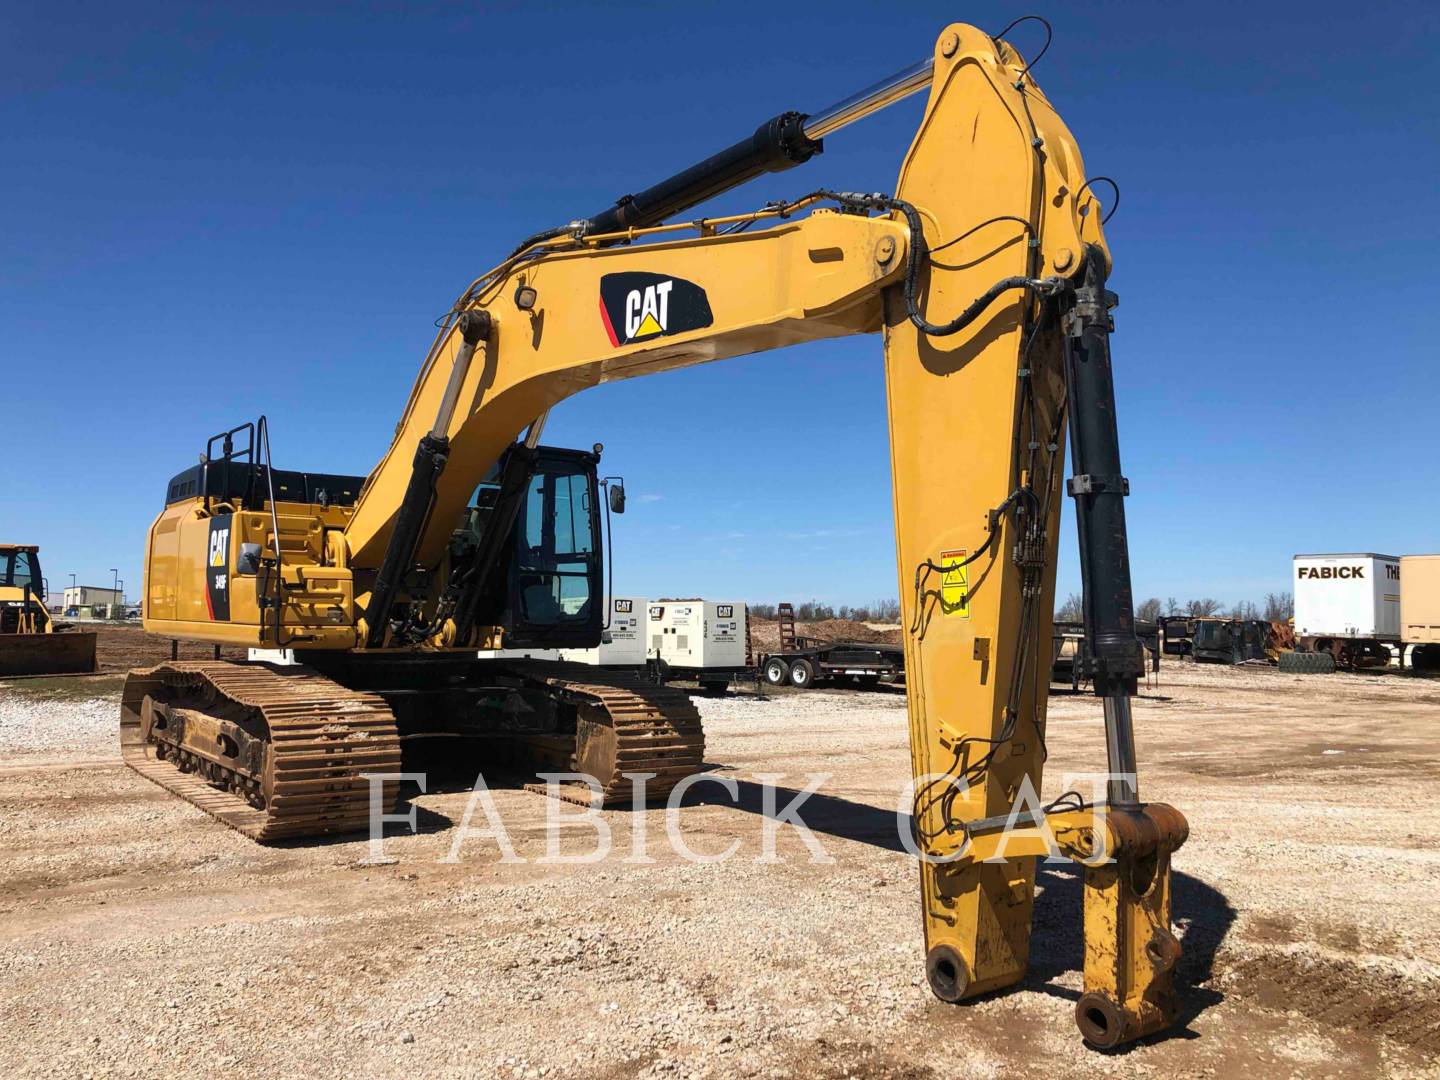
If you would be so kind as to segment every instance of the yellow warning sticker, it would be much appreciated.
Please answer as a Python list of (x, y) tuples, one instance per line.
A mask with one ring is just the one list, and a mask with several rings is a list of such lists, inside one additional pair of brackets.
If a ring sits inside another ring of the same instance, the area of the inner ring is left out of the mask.
[(946, 568), (942, 576), (941, 591), (941, 604), (944, 614), (968, 618), (970, 614), (968, 588), (968, 566), (957, 565), (965, 558), (967, 552), (962, 549), (941, 552), (939, 563), (941, 567)]

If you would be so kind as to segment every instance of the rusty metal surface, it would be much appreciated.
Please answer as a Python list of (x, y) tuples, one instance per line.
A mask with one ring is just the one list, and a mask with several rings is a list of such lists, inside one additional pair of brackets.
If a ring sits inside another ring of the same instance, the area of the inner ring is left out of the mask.
[(794, 651), (797, 646), (797, 641), (794, 610), (790, 603), (780, 603), (777, 608), (780, 642), (780, 651)]
[[(259, 842), (366, 830), (369, 824), (370, 786), (365, 773), (398, 774), (401, 768), (400, 744), (391, 712), (379, 695), (349, 690), (303, 667), (279, 671), (264, 666), (212, 661), (169, 663), (130, 672), (122, 694), (120, 735), (123, 760), (135, 771)], [(171, 742), (146, 722), (158, 703), (182, 705), (212, 714), (217, 710), (246, 714), (251, 728), (265, 739), (263, 765), (223, 764), (224, 755), (197, 755), (194, 747)], [(382, 803), (387, 810), (395, 803), (399, 777), (384, 783)]]
[(1116, 859), (1145, 857), (1162, 848), (1167, 851), (1177, 850), (1188, 838), (1188, 823), (1184, 816), (1175, 808), (1163, 803), (1147, 803), (1133, 810), (1116, 808), (1108, 808), (1103, 819), (1109, 835), (1108, 855)]
[(1273, 620), (1268, 623), (1269, 629), (1266, 646), (1266, 650), (1272, 660), (1278, 660), (1279, 652), (1293, 650), (1296, 646), (1296, 637), (1293, 626), (1289, 620)]

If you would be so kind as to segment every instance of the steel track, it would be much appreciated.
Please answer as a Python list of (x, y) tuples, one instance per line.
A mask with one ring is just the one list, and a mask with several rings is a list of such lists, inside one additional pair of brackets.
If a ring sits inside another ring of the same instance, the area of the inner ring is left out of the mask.
[(579, 715), (573, 751), (563, 767), (595, 777), (602, 795), (596, 805), (591, 787), (583, 783), (564, 785), (527, 784), (526, 789), (580, 804), (608, 807), (633, 805), (636, 785), (629, 774), (653, 773), (644, 782), (644, 802), (662, 802), (679, 781), (703, 768), (704, 736), (700, 715), (684, 691), (655, 684), (629, 673), (601, 671), (585, 665), (539, 663), (531, 665), (516, 665), (517, 671), (576, 707)]
[[(278, 671), (263, 665), (208, 662), (172, 662), (130, 672), (122, 694), (120, 738), (123, 759), (132, 769), (253, 839), (261, 842), (368, 830), (372, 784), (363, 774), (398, 774), (401, 768), (400, 744), (391, 710), (377, 694), (349, 690), (305, 668)], [(264, 776), (254, 778), (193, 756), (153, 735), (146, 739), (141, 717), (147, 694), (162, 699), (222, 698), (250, 709), (269, 734)], [(398, 777), (382, 784), (382, 804), (387, 812), (393, 807), (399, 787)]]

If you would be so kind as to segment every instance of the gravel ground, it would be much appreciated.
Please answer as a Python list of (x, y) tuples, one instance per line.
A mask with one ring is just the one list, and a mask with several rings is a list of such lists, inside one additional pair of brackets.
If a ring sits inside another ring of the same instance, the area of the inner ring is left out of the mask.
[[(698, 852), (739, 844), (728, 863), (689, 864), (664, 844), (664, 811), (606, 813), (615, 853), (602, 863), (546, 864), (546, 813), (579, 811), (508, 786), (492, 799), (523, 862), (502, 863), (493, 840), (471, 836), (446, 864), (470, 795), (461, 782), (416, 797), (421, 833), (387, 838), (388, 865), (370, 864), (364, 840), (262, 849), (117, 765), (114, 743), (117, 680), (36, 680), (0, 688), (0, 1063), (0, 1076), (256, 1075), (949, 1077), (953, 1076), (1440, 1075), (1440, 854), (1422, 815), (1440, 792), (1440, 684), (1395, 675), (1294, 678), (1272, 670), (1168, 666), (1135, 706), (1144, 790), (1185, 810), (1193, 836), (1176, 858), (1176, 916), (1184, 937), (1182, 1024), (1170, 1035), (1106, 1056), (1081, 1049), (1070, 1015), (1081, 984), (1079, 877), (1064, 868), (1042, 870), (1029, 979), (1021, 988), (957, 1008), (938, 1003), (924, 986), (914, 864), (899, 849), (893, 804), (908, 767), (903, 693), (818, 692), (701, 700), (715, 775), (738, 781), (739, 807), (713, 786), (679, 813), (683, 838)], [(1049, 791), (1058, 791), (1062, 772), (1102, 767), (1100, 712), (1094, 700), (1062, 694), (1051, 698)], [(761, 774), (798, 790), (812, 773), (831, 774), (805, 812), (831, 863), (817, 863), (792, 829), (780, 830), (777, 863), (762, 863)], [(589, 851), (595, 831), (577, 822), (562, 827), (562, 854)], [(626, 862), (641, 821), (653, 863)]]

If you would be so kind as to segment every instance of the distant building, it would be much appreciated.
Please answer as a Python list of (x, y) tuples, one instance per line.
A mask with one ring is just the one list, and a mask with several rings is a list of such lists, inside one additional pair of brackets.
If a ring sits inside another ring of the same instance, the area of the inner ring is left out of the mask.
[(106, 608), (112, 605), (124, 606), (125, 601), (123, 592), (110, 588), (90, 586), (74, 586), (63, 589), (63, 609), (78, 608)]

